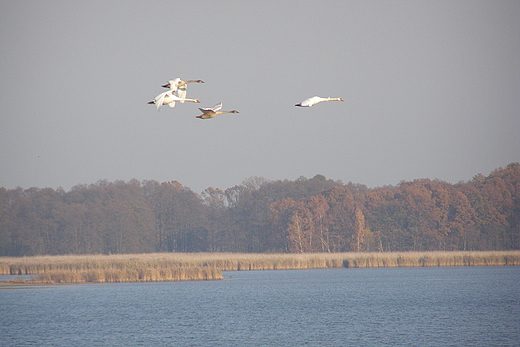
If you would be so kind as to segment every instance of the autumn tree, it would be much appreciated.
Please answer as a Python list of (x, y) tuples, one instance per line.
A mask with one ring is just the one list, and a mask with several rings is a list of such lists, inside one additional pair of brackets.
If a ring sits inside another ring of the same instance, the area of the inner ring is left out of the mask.
[(231, 237), (232, 224), (229, 216), (229, 204), (228, 199), (224, 191), (215, 188), (209, 187), (202, 192), (202, 197), (204, 201), (205, 209), (208, 251), (215, 252), (228, 250), (227, 245), (229, 246)]
[(157, 246), (156, 250), (171, 252), (178, 251), (182, 252), (193, 251), (202, 251), (207, 249), (205, 223), (203, 209), (203, 203), (199, 196), (175, 180), (174, 181), (160, 183), (154, 182), (145, 182), (145, 191), (155, 217)]
[(250, 177), (241, 184), (224, 190), (209, 187), (199, 195), (175, 181), (164, 182), (131, 180), (111, 182), (104, 180), (88, 185), (77, 185), (66, 192), (60, 188), (0, 189), (0, 255), (19, 256), (45, 254), (119, 253), (165, 251), (296, 252), (467, 250), (497, 250), (520, 249), (520, 163), (511, 163), (505, 167), (496, 169), (487, 176), (478, 173), (471, 181), (452, 184), (438, 180), (420, 179), (389, 186), (370, 189), (363, 185), (330, 180), (319, 174), (309, 179), (302, 176), (293, 181), (285, 180), (270, 181), (260, 177)]

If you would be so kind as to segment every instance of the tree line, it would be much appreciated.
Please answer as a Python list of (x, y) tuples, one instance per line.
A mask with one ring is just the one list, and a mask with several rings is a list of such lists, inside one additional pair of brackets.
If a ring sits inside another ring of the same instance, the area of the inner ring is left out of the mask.
[(309, 252), (479, 250), (503, 250), (520, 249), (520, 163), (512, 163), (503, 168), (498, 168), (487, 176), (479, 174), (467, 182), (452, 184), (438, 180), (422, 179), (402, 182), (395, 186), (368, 188), (364, 185), (330, 180), (321, 175), (310, 178), (301, 177), (294, 181), (284, 180), (272, 181), (253, 176), (241, 184), (225, 190), (209, 187), (199, 195), (176, 181), (165, 182), (132, 180), (110, 182), (103, 180), (91, 185), (78, 185), (68, 190), (47, 188), (11, 189), (0, 188), (0, 256), (24, 256), (48, 254), (96, 254), (170, 252)]

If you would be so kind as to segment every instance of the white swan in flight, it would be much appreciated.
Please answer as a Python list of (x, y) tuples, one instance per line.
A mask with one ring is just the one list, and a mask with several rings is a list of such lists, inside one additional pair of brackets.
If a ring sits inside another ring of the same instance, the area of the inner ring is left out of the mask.
[(329, 98), (323, 98), (318, 96), (314, 96), (305, 100), (300, 103), (295, 105), (295, 106), (304, 107), (310, 107), (318, 103), (328, 101), (345, 101), (341, 98), (333, 98), (327, 97)]
[[(161, 87), (168, 88), (174, 91), (179, 98), (184, 99), (186, 98), (187, 88), (187, 84), (192, 83), (204, 83), (204, 81), (200, 80), (188, 80), (184, 81), (179, 78), (174, 78), (176, 79), (169, 80), (167, 84), (166, 84)], [(182, 103), (185, 101), (179, 101)]]
[(211, 108), (199, 108), (199, 110), (204, 114), (195, 117), (197, 118), (204, 119), (208, 119), (213, 118), (221, 114), (232, 113), (239, 113), (239, 112), (235, 110), (229, 111), (219, 111), (222, 107), (222, 103), (218, 103), (220, 104), (217, 104)]
[(161, 105), (168, 105), (173, 108), (174, 107), (175, 107), (176, 102), (182, 102), (187, 101), (191, 102), (200, 103), (200, 101), (196, 99), (191, 99), (181, 98), (175, 95), (174, 94), (174, 90), (171, 90), (167, 91), (160, 94), (153, 100), (147, 103), (150, 104), (155, 104), (157, 108), (158, 111)]

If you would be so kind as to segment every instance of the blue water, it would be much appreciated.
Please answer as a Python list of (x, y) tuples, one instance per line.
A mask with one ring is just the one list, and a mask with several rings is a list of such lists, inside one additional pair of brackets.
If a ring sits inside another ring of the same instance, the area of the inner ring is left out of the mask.
[(464, 267), (454, 268), (340, 269), (224, 272), (229, 279), (220, 281), (111, 284), (69, 285), (0, 290), (0, 346), (279, 346), (520, 346), (520, 267)]

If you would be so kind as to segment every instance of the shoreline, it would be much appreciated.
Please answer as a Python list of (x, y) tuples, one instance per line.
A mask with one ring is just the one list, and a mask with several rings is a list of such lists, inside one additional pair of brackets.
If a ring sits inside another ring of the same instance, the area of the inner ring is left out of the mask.
[(271, 254), (257, 253), (161, 253), (98, 255), (67, 255), (20, 257), (0, 257), (0, 275), (8, 275), (15, 276), (32, 275), (36, 278), (29, 280), (14, 279), (7, 281), (0, 281), (0, 288), (8, 288), (14, 286), (29, 286), (63, 284), (156, 282), (208, 280), (223, 280), (222, 271), (284, 270), (293, 269), (363, 268), (428, 267), (493, 266), (520, 266), (520, 251), (434, 251), (432, 252), (392, 252), (378, 253), (374, 252), (322, 253), (275, 253)]

